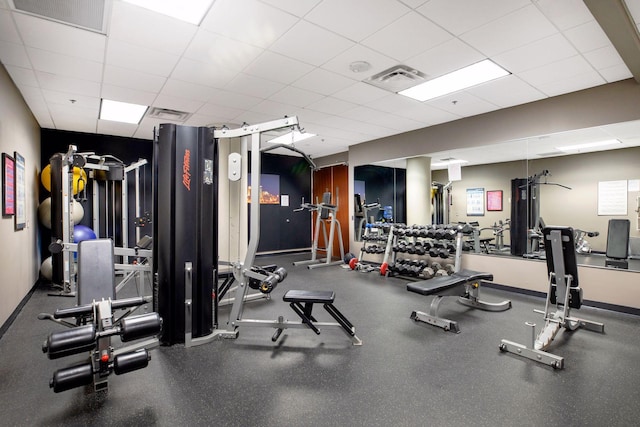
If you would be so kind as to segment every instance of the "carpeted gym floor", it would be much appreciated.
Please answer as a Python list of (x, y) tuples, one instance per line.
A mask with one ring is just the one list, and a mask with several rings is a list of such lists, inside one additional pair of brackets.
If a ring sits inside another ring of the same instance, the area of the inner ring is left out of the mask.
[[(72, 299), (47, 296), (48, 287), (38, 287), (0, 341), (0, 424), (8, 426), (145, 425), (172, 426), (498, 426), (636, 426), (640, 418), (639, 317), (585, 306), (573, 314), (605, 323), (605, 334), (587, 331), (561, 332), (551, 347), (554, 353), (565, 357), (565, 369), (559, 371), (497, 350), (502, 338), (526, 344), (530, 336), (523, 322), (542, 320), (532, 309), (544, 307), (543, 299), (487, 287), (481, 288), (481, 296), (490, 301), (510, 299), (514, 306), (506, 312), (494, 313), (470, 309), (449, 298), (440, 307), (440, 315), (459, 321), (460, 335), (408, 319), (414, 309), (426, 311), (432, 298), (406, 292), (406, 281), (346, 270), (338, 266), (310, 270), (303, 266), (293, 267), (290, 262), (307, 258), (308, 253), (258, 259), (263, 264), (276, 263), (288, 269), (290, 276), (273, 291), (271, 299), (246, 303), (244, 318), (275, 319), (279, 315), (298, 320), (281, 296), (289, 289), (333, 289), (337, 294), (335, 305), (353, 322), (364, 345), (355, 347), (340, 329), (327, 329), (318, 336), (308, 329), (286, 329), (277, 343), (271, 342), (272, 328), (243, 328), (237, 340), (222, 340), (187, 349), (180, 345), (153, 349), (150, 367), (120, 376), (109, 376), (109, 393), (93, 394), (82, 388), (55, 394), (47, 385), (54, 370), (82, 360), (85, 354), (51, 361), (41, 351), (42, 343), (50, 332), (63, 328), (51, 322), (38, 320), (36, 314), (75, 304)], [(226, 322), (231, 307), (221, 307), (220, 322)], [(333, 320), (319, 307), (314, 312), (320, 320)]]

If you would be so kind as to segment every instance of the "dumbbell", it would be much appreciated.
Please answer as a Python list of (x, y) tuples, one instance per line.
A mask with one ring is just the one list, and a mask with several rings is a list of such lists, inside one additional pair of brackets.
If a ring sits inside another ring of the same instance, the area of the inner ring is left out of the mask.
[(439, 257), (443, 259), (445, 259), (449, 257), (449, 252), (447, 249), (443, 248), (441, 249), (439, 249), (438, 254)]
[(415, 244), (415, 253), (418, 255), (424, 255), (426, 252), (426, 250), (424, 246), (421, 242), (419, 242)]
[(428, 229), (426, 233), (426, 237), (430, 238), (434, 238), (437, 229), (432, 227), (433, 228)]
[(444, 270), (450, 275), (454, 273), (455, 271), (455, 265), (453, 264), (447, 264), (444, 266)]
[(407, 245), (406, 250), (409, 254), (414, 254), (416, 253), (415, 249), (415, 245), (412, 243), (411, 243)]
[(437, 239), (441, 239), (445, 238), (445, 233), (446, 235), (447, 230), (443, 228), (439, 228), (439, 229), (435, 231), (434, 236)]
[(431, 268), (436, 272), (443, 269), (441, 264), (438, 262), (434, 262), (431, 264)]
[(433, 269), (429, 267), (425, 267), (421, 272), (420, 275), (426, 279), (431, 279), (433, 276), (434, 278), (435, 273)]
[(447, 270), (441, 269), (439, 270), (437, 270), (435, 274), (436, 277), (445, 276), (447, 276), (448, 275), (446, 271)]
[(457, 232), (457, 230), (453, 229), (449, 229), (445, 231), (444, 238), (447, 240), (454, 240), (456, 236)]
[(435, 258), (439, 256), (439, 249), (435, 246), (430, 249), (429, 250), (429, 256), (433, 258)]
[(456, 246), (452, 243), (447, 243), (445, 246), (446, 249), (451, 253), (456, 251)]

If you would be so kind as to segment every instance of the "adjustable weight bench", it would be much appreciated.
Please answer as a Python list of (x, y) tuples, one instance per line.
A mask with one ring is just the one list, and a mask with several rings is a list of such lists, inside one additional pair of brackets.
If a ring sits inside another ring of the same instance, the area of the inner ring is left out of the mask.
[(471, 307), (489, 311), (503, 311), (508, 309), (512, 306), (510, 300), (506, 300), (498, 303), (490, 303), (479, 299), (479, 292), (480, 284), (482, 280), (492, 281), (494, 276), (490, 273), (486, 273), (463, 269), (449, 276), (442, 276), (422, 281), (407, 284), (407, 290), (416, 293), (427, 296), (434, 295), (428, 313), (417, 311), (413, 311), (410, 318), (415, 321), (421, 321), (442, 328), (446, 331), (451, 331), (456, 333), (460, 332), (457, 322), (447, 319), (438, 316), (438, 308), (444, 296), (450, 295), (459, 292), (460, 288), (464, 286), (464, 294), (458, 298), (458, 302)]

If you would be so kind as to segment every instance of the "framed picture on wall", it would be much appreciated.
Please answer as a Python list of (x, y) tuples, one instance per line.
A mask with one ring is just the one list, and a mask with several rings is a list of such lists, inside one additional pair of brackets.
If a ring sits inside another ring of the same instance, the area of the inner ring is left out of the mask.
[(487, 211), (503, 211), (503, 190), (491, 190), (486, 192), (487, 204)]
[(466, 190), (467, 198), (467, 216), (484, 216), (484, 188), (471, 188)]
[(26, 174), (25, 161), (24, 157), (17, 152), (14, 152), (15, 166), (15, 229), (20, 230), (24, 229), (26, 225)]
[(4, 152), (2, 155), (2, 216), (11, 216), (15, 214), (15, 162), (14, 158)]

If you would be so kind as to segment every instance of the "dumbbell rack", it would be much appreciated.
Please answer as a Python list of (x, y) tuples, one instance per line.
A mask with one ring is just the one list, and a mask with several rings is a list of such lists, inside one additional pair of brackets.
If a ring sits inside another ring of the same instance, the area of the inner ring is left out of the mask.
[[(393, 227), (392, 236), (389, 240), (391, 255), (389, 263), (388, 275), (396, 276), (412, 280), (423, 280), (438, 276), (452, 274), (460, 269), (462, 234), (462, 227), (458, 225), (445, 226), (416, 225), (408, 227)], [(398, 254), (411, 254), (412, 259), (405, 259)], [(441, 262), (453, 258), (454, 263), (445, 263)]]
[[(357, 261), (359, 263), (365, 262), (372, 265), (379, 264), (377, 261), (365, 261), (364, 257), (371, 255), (383, 255), (383, 262), (379, 265), (385, 265), (389, 255), (389, 244), (392, 233), (393, 224), (387, 223), (376, 223), (374, 224), (367, 224), (365, 230), (363, 237), (362, 235), (363, 244), (361, 247)], [(376, 269), (373, 266), (371, 270)]]

